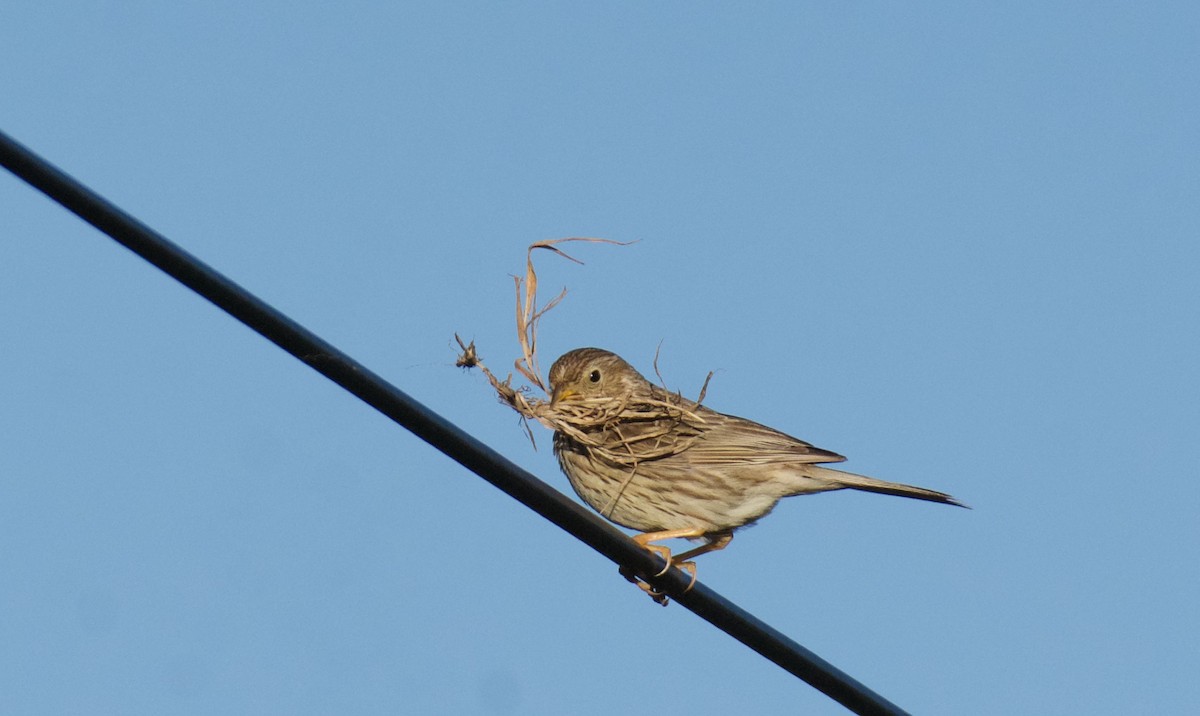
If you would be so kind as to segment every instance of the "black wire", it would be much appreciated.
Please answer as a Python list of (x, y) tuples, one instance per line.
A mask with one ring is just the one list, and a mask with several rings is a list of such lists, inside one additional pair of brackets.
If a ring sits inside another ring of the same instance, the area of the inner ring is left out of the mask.
[[(0, 131), (0, 164), (81, 218), (159, 268), (472, 471), (618, 564), (641, 574), (656, 574), (664, 563), (603, 520), (399, 390), (311, 332), (194, 257)], [(797, 643), (702, 584), (684, 593), (691, 577), (674, 568), (651, 583), (691, 611), (858, 714), (905, 714), (901, 709)]]

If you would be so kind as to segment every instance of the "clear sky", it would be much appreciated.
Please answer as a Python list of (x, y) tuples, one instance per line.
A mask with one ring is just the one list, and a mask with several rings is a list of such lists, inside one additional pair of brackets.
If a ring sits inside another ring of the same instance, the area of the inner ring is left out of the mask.
[[(659, 341), (667, 384), (692, 395), (715, 369), (706, 401), (849, 456), (848, 470), (949, 491), (975, 510), (849, 492), (792, 499), (699, 566), (702, 581), (917, 714), (1182, 713), (1200, 703), (1200, 492), (1195, 451), (1200, 424), (1200, 11), (1195, 3), (828, 4), (564, 3), (14, 3), (0, 12), (0, 127), (467, 430), (566, 492), (542, 430), (536, 452), (481, 376), (454, 368), (453, 333), (470, 337), (497, 370), (517, 356), (509, 274), (521, 272), (527, 243), (571, 234), (641, 241), (632, 247), (581, 246), (583, 267), (541, 256), (543, 286), (572, 292), (542, 325), (544, 361), (584, 344), (610, 348), (647, 372)], [(374, 714), (843, 713), (841, 708), (676, 605), (660, 609), (619, 577), (614, 566), (3, 172), (0, 179), (0, 712), (39, 714)]]

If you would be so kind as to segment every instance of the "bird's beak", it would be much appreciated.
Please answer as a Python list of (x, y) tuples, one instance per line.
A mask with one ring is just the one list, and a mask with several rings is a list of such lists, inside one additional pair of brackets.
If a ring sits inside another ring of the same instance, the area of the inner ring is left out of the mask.
[(551, 401), (551, 407), (564, 401), (568, 401), (579, 398), (580, 396), (578, 392), (569, 388), (555, 388), (552, 394)]

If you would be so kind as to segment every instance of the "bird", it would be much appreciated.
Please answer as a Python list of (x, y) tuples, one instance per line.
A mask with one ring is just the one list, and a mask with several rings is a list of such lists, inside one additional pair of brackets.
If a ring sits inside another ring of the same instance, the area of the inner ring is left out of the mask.
[[(654, 384), (616, 353), (590, 346), (569, 351), (554, 361), (549, 373), (549, 422), (554, 429), (552, 450), (577, 496), (608, 520), (638, 532), (632, 539), (640, 546), (662, 557), (667, 564), (658, 577), (675, 565), (690, 572), (695, 585), (695, 557), (728, 547), (736, 530), (752, 524), (770, 513), (782, 498), (847, 488), (965, 507), (963, 503), (945, 493), (921, 487), (886, 481), (820, 466), (845, 461), (845, 457), (756, 422), (714, 410)], [(675, 538), (703, 541), (701, 545), (676, 556), (659, 542)], [(666, 598), (624, 568), (621, 573), (663, 604)]]

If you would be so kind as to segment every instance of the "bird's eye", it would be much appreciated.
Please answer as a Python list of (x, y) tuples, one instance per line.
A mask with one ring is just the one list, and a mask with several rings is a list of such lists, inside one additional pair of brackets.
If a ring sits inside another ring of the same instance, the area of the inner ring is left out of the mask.
[(598, 383), (601, 379), (601, 374), (599, 370), (594, 370), (588, 375), (590, 382), (594, 383)]

